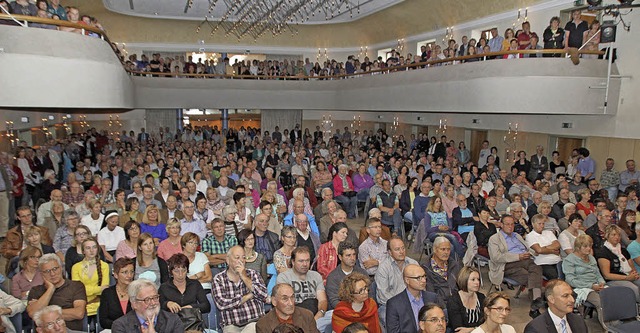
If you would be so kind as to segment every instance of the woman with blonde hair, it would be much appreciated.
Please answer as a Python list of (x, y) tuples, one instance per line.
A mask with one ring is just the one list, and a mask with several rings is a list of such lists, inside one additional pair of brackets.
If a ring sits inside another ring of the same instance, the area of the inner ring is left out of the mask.
[(557, 222), (553, 217), (549, 216), (552, 210), (552, 206), (551, 202), (547, 201), (542, 201), (538, 206), (537, 210), (538, 214), (541, 214), (545, 216), (544, 230), (550, 230), (557, 236), (560, 232), (560, 228)]
[(25, 242), (26, 245), (35, 247), (41, 250), (43, 254), (55, 253), (54, 248), (46, 244), (42, 243), (42, 232), (40, 228), (33, 225), (28, 227), (23, 230)]
[(151, 204), (146, 207), (140, 226), (142, 233), (147, 233), (153, 236), (154, 240), (155, 246), (158, 246), (160, 242), (164, 240), (168, 237), (167, 232), (165, 227), (160, 220), (160, 216), (158, 208), (155, 204)]
[(181, 225), (180, 221), (175, 218), (170, 218), (166, 225), (166, 231), (168, 235), (167, 239), (163, 240), (159, 245), (157, 251), (159, 257), (165, 260), (167, 260), (172, 256), (177, 253), (182, 253), (181, 238), (180, 234), (181, 230)]

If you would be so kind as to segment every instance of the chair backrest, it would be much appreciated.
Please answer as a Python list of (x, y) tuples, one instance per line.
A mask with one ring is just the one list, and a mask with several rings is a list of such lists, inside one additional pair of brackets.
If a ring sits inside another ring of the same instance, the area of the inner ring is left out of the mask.
[(616, 320), (622, 320), (636, 317), (637, 313), (634, 291), (630, 288), (622, 286), (615, 286), (611, 287), (608, 287), (600, 291), (601, 305), (605, 322)]

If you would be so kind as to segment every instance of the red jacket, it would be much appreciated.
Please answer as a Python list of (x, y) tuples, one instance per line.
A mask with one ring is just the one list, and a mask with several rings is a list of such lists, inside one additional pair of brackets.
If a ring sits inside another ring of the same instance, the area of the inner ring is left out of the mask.
[[(338, 173), (333, 179), (334, 193), (334, 197), (337, 197), (341, 195), (345, 192), (343, 185), (343, 182)], [(352, 192), (354, 189), (353, 182), (352, 184), (352, 180), (347, 174), (346, 176), (347, 182)]]

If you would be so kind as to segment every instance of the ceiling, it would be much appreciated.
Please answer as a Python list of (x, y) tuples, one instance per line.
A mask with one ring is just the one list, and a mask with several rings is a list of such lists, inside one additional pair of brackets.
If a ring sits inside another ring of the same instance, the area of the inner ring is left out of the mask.
[[(232, 3), (238, 1), (234, 0), (152, 0), (102, 0), (106, 9), (121, 14), (143, 17), (185, 20), (202, 20), (206, 17), (210, 20), (216, 21), (220, 19), (228, 10), (227, 2)], [(338, 12), (333, 13), (333, 18), (331, 18), (331, 13), (326, 13), (322, 11), (318, 11), (314, 16), (310, 16), (303, 24), (313, 24), (344, 23), (354, 21), (404, 1), (405, 0), (346, 0)], [(211, 3), (216, 3), (211, 12), (210, 9)], [(234, 21), (233, 15), (229, 20)], [(265, 0), (255, 0), (258, 1), (267, 1)]]

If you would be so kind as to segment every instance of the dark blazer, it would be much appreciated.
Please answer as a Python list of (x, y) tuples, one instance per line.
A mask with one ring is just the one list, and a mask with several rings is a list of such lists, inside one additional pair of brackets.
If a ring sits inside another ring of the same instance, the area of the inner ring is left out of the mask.
[[(527, 333), (551, 333), (556, 332), (560, 333), (556, 329), (554, 324), (548, 312), (546, 312), (529, 322), (526, 326), (524, 332)], [(580, 315), (570, 313), (566, 315), (567, 321), (572, 332), (588, 332), (586, 324), (584, 320)]]
[[(163, 208), (159, 210), (160, 221), (163, 221), (165, 225), (169, 219), (169, 217), (168, 212), (166, 208)], [(178, 210), (176, 210), (175, 214), (174, 212), (174, 217), (180, 220), (184, 218), (184, 215), (182, 211)]]
[(454, 293), (451, 297), (447, 298), (447, 302), (448, 322), (450, 328), (454, 330), (460, 327), (476, 327), (485, 321), (482, 317), (483, 313), (483, 306), (485, 298), (484, 294), (480, 292), (476, 292), (477, 296), (480, 306), (480, 321), (476, 323), (469, 323), (469, 319), (467, 313), (466, 307), (464, 306), (460, 297), (459, 293)]
[[(118, 188), (128, 190), (132, 189), (131, 188), (131, 178), (129, 174), (124, 172), (125, 171), (118, 171)], [(113, 185), (114, 176), (111, 172), (108, 173), (108, 177), (112, 182)]]
[[(100, 303), (98, 311), (99, 315), (100, 323), (101, 328), (106, 329), (111, 329), (114, 322), (117, 319), (124, 316), (120, 304), (115, 285), (104, 290), (100, 299)], [(127, 305), (127, 314), (132, 310), (130, 301)]]
[[(401, 210), (402, 214), (403, 217), (407, 212), (411, 211), (411, 207), (412, 203), (410, 197), (409, 189), (405, 189), (407, 190), (402, 191), (399, 201), (399, 206)], [(418, 190), (414, 190), (415, 196), (414, 198), (419, 196), (420, 192)]]
[[(405, 288), (402, 292), (388, 300), (386, 304), (386, 333), (415, 333), (419, 332), (408, 295)], [(431, 303), (435, 303), (439, 305), (444, 309), (445, 305), (443, 301), (435, 293), (431, 292), (423, 291), (422, 296), (424, 304)]]
[[(157, 321), (155, 325), (155, 329), (157, 333), (184, 333), (184, 327), (178, 315), (162, 310), (161, 309), (157, 317)], [(112, 332), (115, 333), (134, 333), (132, 332), (141, 333), (142, 332), (140, 322), (135, 311), (130, 311), (125, 315), (114, 321), (112, 327)]]

